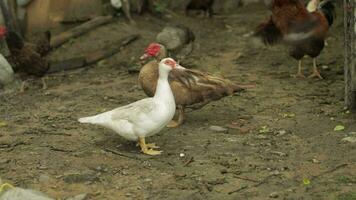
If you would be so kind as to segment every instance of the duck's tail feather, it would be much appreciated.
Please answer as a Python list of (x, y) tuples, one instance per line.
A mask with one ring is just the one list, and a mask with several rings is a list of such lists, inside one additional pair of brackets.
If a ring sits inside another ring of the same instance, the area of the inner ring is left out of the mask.
[(80, 118), (77, 120), (81, 123), (85, 123), (96, 124), (95, 120), (95, 116), (91, 116), (93, 117), (86, 117)]

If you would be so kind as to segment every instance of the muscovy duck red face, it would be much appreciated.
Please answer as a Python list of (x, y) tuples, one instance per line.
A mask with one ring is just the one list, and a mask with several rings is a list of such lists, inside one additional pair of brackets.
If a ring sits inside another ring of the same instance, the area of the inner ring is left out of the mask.
[(5, 38), (7, 34), (7, 30), (5, 26), (0, 26), (0, 39), (5, 39)]
[(157, 43), (151, 43), (145, 50), (145, 54), (140, 57), (140, 60), (144, 60), (151, 57), (155, 57), (158, 56), (161, 49), (161, 45)]
[(176, 68), (177, 63), (172, 59), (169, 58), (164, 60), (164, 64), (168, 65), (169, 66), (173, 69)]

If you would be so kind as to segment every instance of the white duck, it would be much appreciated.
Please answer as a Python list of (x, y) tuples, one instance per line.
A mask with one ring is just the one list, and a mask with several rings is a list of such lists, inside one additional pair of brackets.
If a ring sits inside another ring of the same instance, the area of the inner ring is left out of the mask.
[(154, 144), (145, 144), (145, 138), (156, 134), (170, 122), (175, 114), (176, 106), (174, 97), (168, 81), (168, 76), (170, 71), (175, 68), (181, 68), (172, 58), (164, 58), (159, 64), (159, 75), (155, 95), (151, 98), (146, 98), (116, 109), (90, 117), (80, 118), (79, 122), (99, 125), (111, 129), (126, 139), (134, 141), (138, 141), (143, 153), (151, 155), (156, 155), (161, 154), (162, 151), (153, 150), (158, 147)]

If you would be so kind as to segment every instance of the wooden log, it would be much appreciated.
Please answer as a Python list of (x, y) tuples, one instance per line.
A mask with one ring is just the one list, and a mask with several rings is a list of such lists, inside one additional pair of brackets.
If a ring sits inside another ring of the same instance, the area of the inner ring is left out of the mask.
[(139, 38), (139, 35), (131, 35), (126, 38), (122, 39), (117, 42), (114, 43), (109, 46), (106, 47), (101, 50), (97, 51), (87, 55), (86, 58), (86, 63), (88, 64), (92, 64), (106, 58), (111, 56), (119, 52), (121, 49)]
[(108, 23), (112, 21), (114, 17), (110, 16), (98, 16), (100, 17), (96, 17), (91, 20), (80, 25), (74, 28), (64, 32), (60, 33), (60, 34), (53, 37), (52, 36), (51, 43), (51, 47), (54, 48), (58, 47), (68, 41), (72, 38), (74, 38), (84, 34), (85, 33), (97, 27)]
[(139, 35), (131, 35), (129, 36), (111, 44), (101, 50), (95, 51), (97, 52), (90, 53), (85, 56), (72, 58), (67, 60), (51, 62), (49, 71), (46, 73), (54, 73), (63, 71), (76, 69), (84, 67), (95, 63), (101, 60), (111, 56), (119, 52), (121, 49), (139, 38)]
[(345, 43), (344, 55), (345, 89), (345, 102), (347, 107), (351, 110), (356, 111), (356, 82), (355, 49), (355, 35), (354, 31), (355, 23), (354, 18), (355, 20), (355, 0), (344, 0), (344, 45)]
[(86, 61), (85, 57), (75, 57), (77, 58), (72, 58), (65, 60), (53, 62), (50, 62), (50, 67), (47, 73), (54, 73), (63, 71), (72, 70), (84, 67), (86, 63)]

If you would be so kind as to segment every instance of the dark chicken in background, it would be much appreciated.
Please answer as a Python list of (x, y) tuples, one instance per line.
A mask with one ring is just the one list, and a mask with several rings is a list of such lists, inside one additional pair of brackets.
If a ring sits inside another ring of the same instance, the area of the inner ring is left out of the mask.
[(214, 0), (190, 0), (189, 4), (186, 7), (185, 12), (187, 16), (189, 10), (203, 10), (205, 16), (212, 17), (213, 13), (213, 8)]
[(302, 72), (302, 58), (307, 55), (313, 58), (313, 73), (309, 76), (310, 78), (315, 77), (322, 78), (317, 68), (316, 57), (320, 54), (323, 49), (328, 30), (333, 23), (335, 16), (335, 7), (331, 0), (326, 0), (320, 3), (318, 9), (314, 12), (308, 12), (304, 4), (301, 0), (272, 0), (270, 4), (272, 15), (264, 22), (259, 25), (256, 30), (255, 36), (261, 37), (266, 45), (273, 45), (280, 42), (284, 43), (290, 47), (289, 55), (299, 61), (297, 77), (305, 78)]
[(51, 36), (49, 32), (45, 32), (40, 34), (37, 34), (32, 37), (32, 42), (27, 42), (22, 39), (16, 32), (12, 31), (7, 31), (2, 37), (6, 39), (11, 55), (8, 59), (16, 73), (20, 74), (20, 76), (23, 81), (21, 87), (21, 92), (23, 92), (30, 77), (41, 77), (42, 83), (42, 88), (46, 90), (47, 85), (43, 76), (44, 76), (49, 69), (49, 64), (44, 56), (49, 52), (50, 48), (50, 38)]

